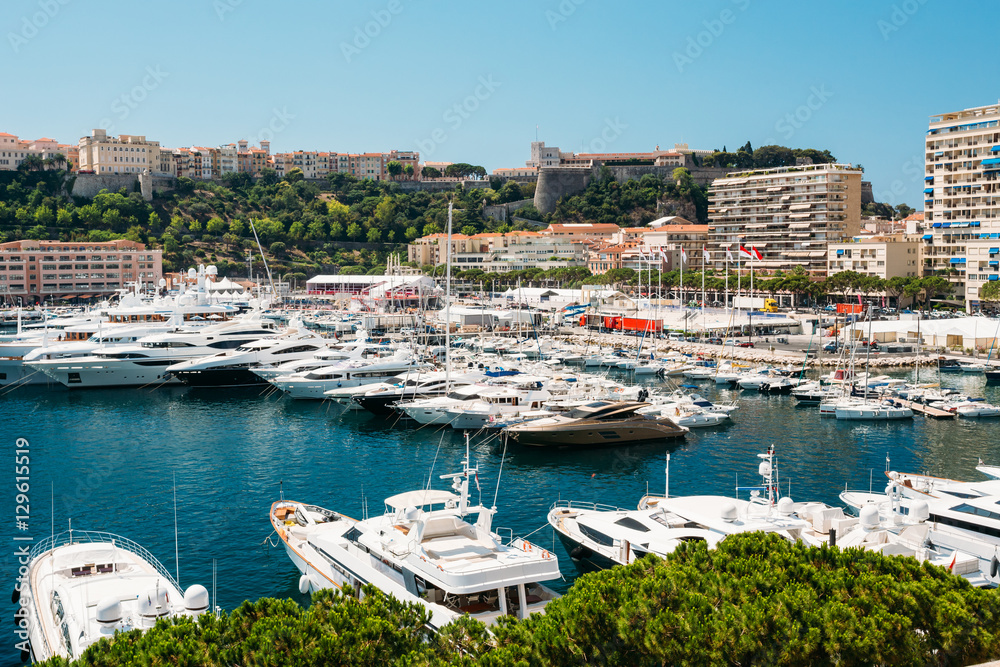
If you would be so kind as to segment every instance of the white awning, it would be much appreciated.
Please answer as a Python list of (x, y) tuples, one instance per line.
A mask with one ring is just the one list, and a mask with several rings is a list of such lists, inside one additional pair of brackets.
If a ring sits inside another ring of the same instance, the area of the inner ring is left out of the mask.
[(812, 224), (807, 222), (803, 223), (799, 223), (791, 223), (788, 225), (789, 229), (808, 229)]
[(401, 493), (390, 497), (385, 500), (385, 504), (395, 509), (403, 509), (409, 507), (420, 507), (428, 505), (443, 504), (449, 501), (458, 501), (460, 497), (450, 492), (441, 490), (429, 489), (427, 490), (418, 490)]
[(790, 210), (804, 210), (808, 209), (813, 205), (810, 203), (799, 203), (790, 205)]
[(790, 200), (791, 196), (792, 195), (784, 195), (781, 197), (781, 201), (786, 201)]
[(789, 215), (790, 218), (795, 219), (800, 219), (809, 217), (811, 214), (810, 212), (806, 212), (804, 213), (793, 213)]
[(827, 253), (824, 251), (810, 251), (809, 254), (810, 257), (825, 257)]

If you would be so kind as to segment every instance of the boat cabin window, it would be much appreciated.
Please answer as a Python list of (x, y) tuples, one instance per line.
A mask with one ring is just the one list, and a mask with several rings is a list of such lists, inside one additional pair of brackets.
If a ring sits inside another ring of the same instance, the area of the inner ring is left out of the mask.
[(928, 517), (932, 521), (970, 531), (991, 536), (995, 538), (1000, 538), (1000, 529), (990, 527), (951, 517), (932, 514)]
[(954, 511), (971, 514), (1000, 521), (1000, 513), (994, 512), (984, 508), (980, 508), (967, 504), (961, 504), (950, 509)]
[(614, 539), (607, 535), (582, 524), (578, 524), (580, 530), (583, 535), (597, 543), (606, 546), (614, 546)]
[(648, 532), (650, 529), (642, 523), (631, 517), (623, 517), (614, 523), (625, 528), (626, 528), (643, 532)]
[(301, 346), (296, 346), (282, 350), (275, 351), (274, 354), (278, 355), (300, 353), (312, 351), (318, 349), (318, 346), (312, 345), (299, 345)]

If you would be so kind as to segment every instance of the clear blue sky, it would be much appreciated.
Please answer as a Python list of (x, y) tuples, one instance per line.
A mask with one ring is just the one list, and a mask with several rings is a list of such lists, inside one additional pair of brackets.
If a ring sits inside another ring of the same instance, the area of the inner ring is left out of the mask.
[(747, 141), (829, 149), (840, 161), (864, 164), (877, 198), (922, 208), (922, 142), (929, 115), (996, 102), (1000, 93), (993, 85), (998, 57), (989, 46), (1000, 15), (1000, 4), (922, 0), (855, 0), (830, 3), (724, 0), (700, 2), (514, 1), (501, 3), (413, 0), (265, 2), (261, 0), (181, 0), (155, 3), (118, 0), (6, 0), (0, 56), (8, 90), (0, 99), (0, 129), (27, 138), (51, 137), (67, 144), (103, 124), (113, 133), (144, 134), (166, 146), (214, 145), (273, 134), (272, 150), (382, 151), (393, 148), (421, 150), (422, 159), (471, 162), (488, 168), (523, 165), (538, 125), (539, 139), (566, 150), (645, 151), (686, 141), (692, 148), (736, 148)]

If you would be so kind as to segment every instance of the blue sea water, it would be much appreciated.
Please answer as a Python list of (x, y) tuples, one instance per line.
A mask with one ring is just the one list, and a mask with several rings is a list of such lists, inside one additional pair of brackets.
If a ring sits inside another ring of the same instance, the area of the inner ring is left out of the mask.
[[(217, 564), (218, 603), (227, 610), (262, 596), (289, 597), (307, 603), (297, 590), (298, 573), (280, 548), (269, 546), (268, 508), (279, 495), (318, 504), (355, 516), (382, 511), (385, 496), (424, 486), (433, 466), (434, 485), (445, 488), (438, 475), (459, 470), (465, 447), (462, 434), (344, 410), (326, 403), (294, 401), (257, 391), (162, 389), (97, 390), (21, 389), (0, 395), (0, 440), (8, 452), (6, 492), (2, 494), (9, 520), (0, 533), (6, 547), (0, 559), (0, 580), (12, 591), (18, 571), (15, 537), (31, 536), (36, 541), (68, 527), (117, 533), (141, 543), (173, 573), (179, 569), (174, 557), (174, 497), (175, 483), (181, 586), (201, 583), (211, 590), (213, 561)], [(835, 502), (843, 487), (882, 489), (887, 455), (895, 469), (977, 480), (976, 459), (1000, 464), (999, 420), (931, 420), (918, 416), (911, 421), (882, 424), (849, 423), (819, 417), (816, 408), (796, 406), (793, 398), (724, 390), (705, 384), (703, 393), (722, 402), (739, 398), (741, 407), (730, 426), (692, 431), (685, 440), (670, 444), (670, 494), (733, 494), (735, 485), (757, 483), (757, 455), (774, 443), (778, 456), (781, 490), (796, 499)], [(544, 521), (548, 508), (559, 498), (633, 507), (645, 491), (663, 492), (666, 445), (580, 451), (543, 451), (503, 446), (501, 439), (477, 437), (471, 443), (484, 502), (491, 505), (501, 462), (503, 466), (495, 525), (513, 528), (514, 535), (526, 535), (558, 554), (565, 580), (555, 587), (565, 591), (578, 573)], [(30, 442), (30, 516), (26, 532), (15, 524), (15, 442), (20, 437)], [(1000, 402), (1000, 389), (985, 386), (983, 376), (944, 375), (943, 384)], [(0, 640), (0, 665), (19, 663), (10, 603), (7, 640)]]

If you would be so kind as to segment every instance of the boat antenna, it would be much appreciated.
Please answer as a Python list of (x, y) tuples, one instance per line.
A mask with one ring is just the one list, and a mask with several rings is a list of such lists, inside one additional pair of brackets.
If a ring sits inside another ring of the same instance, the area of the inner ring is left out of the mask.
[(280, 500), (284, 500), (283, 493), (283, 480), (279, 480), (279, 498)]
[(669, 498), (669, 477), (670, 455), (669, 450), (665, 456), (665, 491), (664, 498), (667, 499)]
[(508, 434), (504, 431), (503, 436), (503, 442), (504, 444), (501, 459), (498, 475), (494, 499), (492, 508), (496, 510), (500, 483), (509, 438)]
[(73, 543), (72, 538), (72, 531), (73, 533), (72, 524), (72, 519), (68, 517), (69, 529), (69, 543), (71, 544)]
[(173, 473), (173, 494), (174, 516), (175, 550), (175, 557), (176, 579), (178, 587), (180, 586), (179, 565), (179, 545), (178, 534), (177, 511), (176, 478), (176, 472)]
[(217, 559), (213, 559), (212, 568), (212, 604), (213, 610), (216, 610), (216, 616), (217, 614), (218, 607), (217, 596)]
[(54, 481), (50, 481), (50, 485), (51, 511), (51, 535), (53, 539), (52, 541), (54, 546), (54, 534), (55, 516), (54, 493)]

